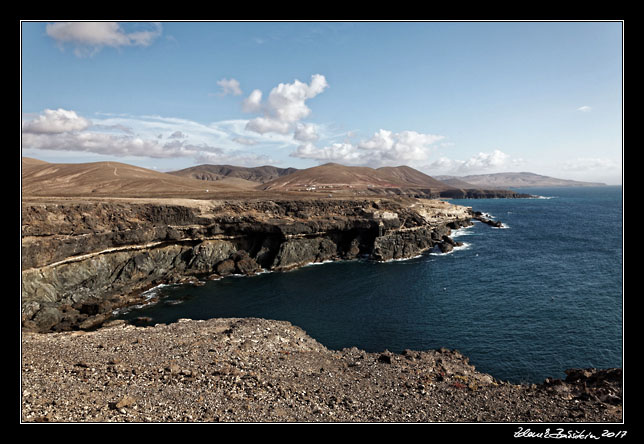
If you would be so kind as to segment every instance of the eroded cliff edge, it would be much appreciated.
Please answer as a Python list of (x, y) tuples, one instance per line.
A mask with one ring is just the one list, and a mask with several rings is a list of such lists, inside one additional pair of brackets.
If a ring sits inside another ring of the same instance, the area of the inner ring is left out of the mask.
[(22, 201), (22, 324), (24, 329), (42, 332), (94, 328), (109, 319), (113, 309), (137, 303), (142, 291), (155, 285), (195, 278), (211, 278), (233, 273), (251, 274), (264, 270), (283, 271), (314, 262), (364, 257), (379, 261), (412, 257), (435, 247), (447, 251), (456, 244), (448, 237), (452, 229), (471, 224), (472, 213), (470, 208), (435, 200), (401, 198), (252, 200), (123, 199), (33, 199)]

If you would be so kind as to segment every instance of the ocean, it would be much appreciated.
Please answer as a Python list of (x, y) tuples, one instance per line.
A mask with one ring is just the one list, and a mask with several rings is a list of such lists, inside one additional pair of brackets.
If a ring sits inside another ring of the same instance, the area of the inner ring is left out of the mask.
[(170, 323), (182, 318), (205, 319), (216, 317), (257, 317), (289, 321), (329, 348), (340, 349), (353, 346), (371, 352), (436, 349), (442, 347), (459, 350), (480, 371), (512, 383), (541, 383), (547, 378), (565, 378), (564, 369), (622, 367), (623, 352), (623, 198), (621, 185), (609, 187), (525, 189), (516, 191), (542, 196), (534, 199), (458, 199), (450, 202), (481, 211), (504, 223), (503, 229), (476, 222), (474, 226), (453, 231), (453, 238), (465, 244), (446, 254), (428, 252), (412, 259), (383, 263), (361, 260), (317, 264), (286, 272), (271, 272), (249, 277), (231, 276), (202, 285), (171, 285), (158, 287), (151, 291), (159, 297), (159, 302), (119, 313), (119, 319), (152, 318), (147, 324)]

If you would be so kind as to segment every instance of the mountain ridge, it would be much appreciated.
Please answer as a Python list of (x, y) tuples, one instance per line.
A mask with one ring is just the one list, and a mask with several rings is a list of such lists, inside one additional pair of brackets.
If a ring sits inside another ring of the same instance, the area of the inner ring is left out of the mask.
[(127, 197), (150, 196), (166, 197), (173, 195), (179, 196), (187, 194), (204, 195), (210, 191), (231, 191), (242, 190), (239, 186), (222, 182), (215, 184), (194, 179), (176, 176), (120, 162), (109, 161), (82, 163), (51, 163), (23, 156), (22, 161), (22, 196), (76, 196)]
[(282, 168), (269, 165), (254, 167), (244, 167), (225, 164), (224, 165), (203, 164), (174, 171), (168, 172), (168, 174), (202, 180), (215, 181), (233, 177), (250, 181), (262, 183), (290, 174), (298, 170), (292, 167)]
[(321, 193), (326, 196), (393, 195), (427, 198), (475, 198), (530, 197), (507, 188), (480, 186), (461, 183), (456, 186), (439, 180), (409, 166), (381, 167), (376, 169), (364, 166), (347, 166), (335, 163), (329, 163), (305, 169), (282, 168), (270, 166), (254, 167), (238, 167), (230, 165), (202, 165), (171, 172), (160, 172), (119, 162), (108, 161), (84, 163), (50, 163), (30, 158), (22, 158), (22, 195), (130, 197), (188, 197), (207, 198), (220, 197), (231, 193), (249, 196), (257, 192), (288, 193)]
[(442, 180), (446, 183), (457, 183), (454, 181), (466, 182), (476, 187), (503, 188), (519, 188), (542, 187), (560, 187), (583, 186), (606, 186), (605, 183), (581, 181), (566, 179), (561, 179), (529, 172), (506, 172), (502, 173), (496, 173), (460, 176), (446, 176), (448, 175), (435, 176), (438, 180)]

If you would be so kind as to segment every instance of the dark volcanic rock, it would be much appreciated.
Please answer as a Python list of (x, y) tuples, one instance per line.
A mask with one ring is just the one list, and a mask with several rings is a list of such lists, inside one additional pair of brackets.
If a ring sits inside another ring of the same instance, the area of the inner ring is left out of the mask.
[(216, 272), (221, 275), (223, 276), (231, 274), (235, 271), (235, 263), (233, 259), (226, 259), (218, 264), (216, 267)]
[[(308, 199), (277, 201), (256, 200), (208, 201), (171, 200), (167, 203), (132, 201), (75, 201), (66, 199), (22, 203), (22, 318), (24, 327), (41, 331), (65, 328), (77, 328), (105, 318), (104, 314), (115, 308), (140, 302), (142, 291), (162, 283), (183, 282), (186, 277), (238, 274), (251, 275), (264, 269), (287, 270), (310, 263), (367, 256), (379, 261), (413, 257), (434, 247), (452, 228), (470, 222), (469, 209), (444, 202), (403, 199)], [(74, 309), (61, 310), (65, 305)]]
[(253, 258), (251, 258), (247, 252), (243, 250), (241, 250), (233, 254), (232, 258), (235, 264), (235, 268), (238, 273), (246, 275), (251, 275), (258, 272), (262, 269)]

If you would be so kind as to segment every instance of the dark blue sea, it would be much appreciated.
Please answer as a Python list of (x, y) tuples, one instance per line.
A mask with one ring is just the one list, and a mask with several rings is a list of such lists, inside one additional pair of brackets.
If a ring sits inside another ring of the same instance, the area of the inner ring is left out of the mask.
[(430, 252), (408, 260), (383, 263), (361, 260), (311, 265), (293, 271), (266, 273), (250, 277), (232, 276), (200, 286), (186, 285), (166, 286), (155, 289), (161, 300), (155, 304), (120, 314), (119, 318), (130, 319), (142, 316), (153, 318), (150, 324), (173, 322), (180, 318), (203, 319), (215, 317), (258, 317), (291, 321), (330, 349), (340, 349), (355, 346), (370, 352), (435, 349), (442, 347), (460, 350), (478, 370), (513, 383), (540, 382), (549, 377), (565, 378), (564, 369), (584, 367), (605, 368), (622, 366), (623, 324), (623, 231), (622, 186), (605, 187), (532, 189), (518, 190), (543, 197), (530, 199), (488, 199), (451, 201), (486, 213), (503, 223), (505, 228), (496, 228), (477, 222), (471, 227), (454, 232), (454, 239), (465, 244), (446, 255)]

